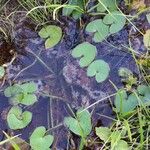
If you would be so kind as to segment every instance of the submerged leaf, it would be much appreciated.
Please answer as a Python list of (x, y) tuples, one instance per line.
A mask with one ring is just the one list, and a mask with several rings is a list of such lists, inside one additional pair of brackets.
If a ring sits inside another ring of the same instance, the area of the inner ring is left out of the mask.
[(109, 34), (109, 26), (105, 25), (102, 20), (103, 19), (99, 19), (95, 20), (89, 23), (86, 27), (86, 31), (94, 34), (93, 41), (96, 42), (101, 42), (105, 39), (106, 39)]
[(89, 65), (95, 58), (97, 51), (96, 47), (93, 45), (87, 42), (83, 42), (85, 43), (82, 43), (78, 45), (74, 48), (72, 52), (72, 56), (75, 58), (79, 58), (81, 57), (80, 61), (79, 62), (80, 67), (85, 67)]
[(52, 145), (54, 138), (52, 135), (44, 135), (46, 134), (46, 130), (45, 127), (41, 126), (39, 127), (38, 127), (35, 129), (30, 137), (30, 144), (32, 149), (35, 150), (47, 150), (51, 149), (49, 147)]
[(87, 76), (91, 77), (95, 76), (96, 80), (98, 83), (102, 82), (107, 79), (108, 75), (109, 75), (110, 69), (108, 63), (107, 63), (103, 60), (97, 60), (93, 62), (89, 65), (89, 66), (87, 70)]

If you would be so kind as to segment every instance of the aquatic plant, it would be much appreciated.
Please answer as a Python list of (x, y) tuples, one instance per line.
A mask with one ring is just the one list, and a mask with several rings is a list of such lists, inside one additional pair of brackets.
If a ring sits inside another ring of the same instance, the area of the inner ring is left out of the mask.
[(45, 43), (45, 47), (46, 49), (51, 48), (58, 44), (62, 37), (62, 31), (60, 27), (53, 25), (50, 25), (46, 26), (42, 27), (42, 28), (39, 32), (39, 36), (44, 39), (46, 39)]
[(86, 146), (86, 138), (90, 133), (92, 129), (91, 114), (86, 110), (84, 110), (81, 108), (76, 112), (76, 116), (74, 117), (67, 117), (64, 119), (64, 123), (69, 129), (71, 131), (75, 134), (80, 136), (81, 137), (80, 148), (81, 150), (85, 144)]
[(30, 144), (32, 149), (35, 150), (49, 150), (51, 145), (52, 145), (54, 138), (52, 135), (44, 135), (46, 134), (46, 130), (44, 126), (39, 126), (41, 127), (37, 127), (33, 132), (30, 137)]
[(8, 113), (7, 117), (7, 121), (9, 128), (14, 129), (12, 130), (22, 129), (24, 128), (31, 122), (32, 118), (32, 113), (28, 111), (24, 111), (24, 113), (21, 108), (17, 106), (15, 106), (11, 108)]
[(5, 96), (10, 98), (11, 102), (16, 105), (16, 104), (20, 104), (27, 105), (27, 106), (32, 105), (37, 101), (37, 96), (36, 98), (35, 92), (37, 91), (37, 87), (36, 83), (32, 82), (28, 82), (30, 83), (16, 84), (15, 84), (6, 88), (4, 92)]
[(84, 42), (80, 44), (75, 47), (72, 51), (72, 56), (75, 58), (81, 58), (79, 62), (80, 67), (87, 67), (87, 76), (91, 77), (95, 76), (95, 78), (98, 83), (102, 82), (107, 79), (107, 78), (109, 74), (110, 69), (108, 64), (103, 60), (96, 60), (94, 61), (95, 58), (97, 53), (97, 50), (95, 46), (87, 42)]

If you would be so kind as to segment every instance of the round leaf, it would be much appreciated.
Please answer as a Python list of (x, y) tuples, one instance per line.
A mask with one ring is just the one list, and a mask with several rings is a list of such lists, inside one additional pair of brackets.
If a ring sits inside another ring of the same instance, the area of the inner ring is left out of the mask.
[(109, 33), (110, 32), (112, 34), (119, 32), (124, 26), (126, 22), (126, 19), (122, 13), (118, 11), (114, 11), (112, 12), (110, 13), (112, 14), (108, 14), (104, 17), (103, 22), (108, 25), (110, 25)]
[(72, 52), (72, 56), (75, 58), (78, 58), (83, 57), (81, 58), (79, 63), (80, 67), (85, 67), (89, 65), (95, 58), (97, 51), (96, 47), (93, 45), (87, 42), (85, 42), (83, 43), (78, 45), (74, 48)]
[(106, 61), (101, 60), (97, 60), (93, 62), (89, 65), (89, 66), (87, 70), (87, 76), (91, 77), (95, 76), (96, 80), (98, 83), (102, 82), (107, 79), (108, 75), (109, 75), (110, 69), (108, 63), (104, 62)]
[(25, 127), (31, 122), (32, 118), (32, 113), (28, 111), (22, 112), (22, 109), (19, 107), (15, 106), (11, 108), (7, 116), (7, 122), (9, 127), (14, 130), (21, 129)]
[(105, 39), (106, 39), (109, 34), (109, 26), (105, 25), (102, 20), (103, 19), (98, 19), (96, 20), (95, 20), (89, 23), (86, 27), (86, 31), (92, 33), (94, 33), (93, 41), (96, 42), (101, 42)]

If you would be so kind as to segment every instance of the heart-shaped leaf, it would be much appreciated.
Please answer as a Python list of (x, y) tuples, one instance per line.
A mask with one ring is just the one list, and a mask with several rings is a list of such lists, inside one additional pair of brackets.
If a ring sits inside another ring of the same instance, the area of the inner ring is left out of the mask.
[(109, 26), (105, 25), (102, 20), (103, 19), (99, 19), (95, 20), (89, 23), (86, 27), (86, 31), (94, 34), (93, 41), (96, 42), (101, 42), (105, 39), (106, 39), (109, 34)]
[(144, 35), (143, 39), (144, 45), (149, 51), (150, 49), (150, 28), (149, 31), (148, 29)]
[(5, 75), (5, 71), (4, 67), (0, 66), (0, 78), (1, 78)]
[(47, 150), (51, 149), (49, 147), (52, 145), (54, 138), (52, 135), (44, 135), (46, 134), (46, 130), (45, 127), (41, 126), (39, 127), (38, 127), (35, 129), (30, 137), (30, 144), (32, 149), (35, 150)]
[(145, 85), (139, 85), (137, 89), (137, 90), (139, 94), (139, 96), (143, 103), (147, 104), (145, 105), (150, 105), (150, 87)]
[(116, 1), (117, 0), (100, 0), (101, 2), (100, 4), (100, 1), (97, 7), (97, 11), (100, 12), (105, 12), (106, 11), (106, 7), (109, 11), (112, 11), (117, 10)]
[(109, 30), (110, 34), (113, 34), (119, 32), (124, 26), (126, 22), (126, 18), (125, 17), (121, 12), (117, 11), (113, 11), (113, 13), (112, 11), (110, 15), (110, 13), (105, 16), (103, 20), (103, 21), (106, 25), (110, 25), (110, 29)]
[(45, 39), (46, 37), (45, 45), (46, 50), (47, 48), (51, 48), (58, 44), (62, 37), (62, 31), (60, 27), (53, 25), (49, 25), (45, 27), (44, 27), (39, 31), (39, 35), (40, 37)]
[(19, 107), (16, 106), (12, 107), (8, 113), (7, 118), (7, 122), (9, 127), (14, 130), (26, 128), (25, 127), (31, 122), (32, 118), (32, 113), (28, 111), (22, 112), (22, 109)]
[(109, 75), (110, 69), (108, 63), (104, 62), (106, 61), (100, 60), (96, 60), (90, 64), (87, 70), (87, 76), (91, 77), (95, 76), (95, 78), (98, 83), (102, 82), (107, 79), (108, 75)]
[(89, 65), (95, 58), (97, 51), (96, 47), (93, 45), (87, 42), (85, 42), (83, 43), (78, 45), (74, 48), (72, 52), (72, 56), (75, 58), (79, 58), (82, 57), (79, 62), (80, 67), (85, 67)]
[(67, 117), (64, 119), (64, 123), (71, 131), (77, 135), (81, 136), (82, 138), (86, 138), (87, 136), (88, 135), (89, 135), (92, 129), (91, 116), (91, 115), (87, 110), (81, 111), (84, 109), (79, 109), (76, 114), (76, 118), (71, 117)]
[(21, 104), (29, 106), (30, 105), (34, 104), (37, 100), (37, 98), (35, 94), (33, 93), (37, 91), (37, 84), (36, 84), (33, 82), (28, 82), (30, 83), (19, 84), (15, 84), (12, 86), (6, 88), (4, 92), (4, 93), (6, 97), (10, 97), (10, 98), (14, 105), (21, 103)]
[(134, 110), (134, 109), (138, 104), (138, 100), (137, 96), (133, 93), (128, 96), (125, 90), (121, 90), (117, 92), (114, 103), (116, 107), (117, 111), (123, 114), (125, 114)]
[(105, 142), (108, 141), (109, 137), (110, 139), (111, 134), (111, 130), (109, 128), (105, 127), (96, 127), (96, 134), (99, 138)]

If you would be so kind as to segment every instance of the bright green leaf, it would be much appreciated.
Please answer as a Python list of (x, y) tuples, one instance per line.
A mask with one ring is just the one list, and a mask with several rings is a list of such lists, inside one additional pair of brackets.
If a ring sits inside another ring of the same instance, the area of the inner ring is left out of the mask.
[(79, 58), (81, 57), (80, 61), (79, 63), (80, 67), (85, 67), (89, 65), (95, 58), (96, 56), (97, 50), (95, 46), (87, 42), (83, 42), (85, 43), (82, 43), (78, 45), (74, 48), (72, 52), (72, 56), (75, 58)]
[(109, 74), (110, 69), (109, 66), (105, 61), (101, 60), (97, 60), (93, 62), (89, 65), (89, 66), (87, 70), (87, 76), (91, 77), (95, 76), (96, 80), (98, 83), (102, 82), (107, 79), (107, 78)]
[(26, 128), (25, 127), (31, 122), (32, 118), (32, 113), (28, 111), (22, 112), (22, 109), (19, 107), (16, 106), (12, 107), (8, 113), (7, 118), (7, 122), (9, 127), (14, 130)]
[(119, 32), (124, 26), (126, 22), (126, 18), (125, 17), (121, 12), (117, 11), (113, 11), (113, 12), (110, 13), (112, 14), (108, 14), (104, 17), (103, 21), (106, 25), (110, 25), (110, 29), (109, 30), (110, 34), (113, 34)]
[(107, 139), (109, 139), (111, 134), (111, 130), (109, 128), (105, 127), (96, 127), (96, 134), (99, 138), (105, 142), (109, 140)]
[(86, 31), (92, 33), (94, 33), (93, 41), (96, 42), (101, 42), (105, 39), (106, 39), (109, 34), (109, 26), (105, 25), (102, 20), (103, 19), (98, 19), (96, 20), (95, 20), (89, 23), (86, 27)]
[(46, 38), (45, 46), (46, 50), (47, 48), (51, 48), (58, 44), (62, 37), (62, 29), (60, 27), (53, 25), (49, 25), (47, 26), (42, 28), (39, 32), (40, 37), (42, 38)]
[(119, 140), (117, 144), (114, 148), (114, 150), (129, 150), (129, 147), (126, 141), (122, 140)]
[(79, 109), (76, 114), (76, 118), (68, 117), (67, 116), (64, 120), (64, 123), (71, 131), (77, 135), (81, 136), (82, 138), (86, 138), (87, 135), (89, 135), (92, 129), (91, 117), (90, 113), (86, 110), (82, 111), (84, 109)]
[(35, 129), (30, 137), (30, 144), (32, 149), (35, 150), (47, 150), (51, 149), (49, 147), (52, 145), (54, 138), (52, 135), (44, 135), (46, 134), (46, 130), (45, 127), (41, 126), (39, 127), (38, 127)]

